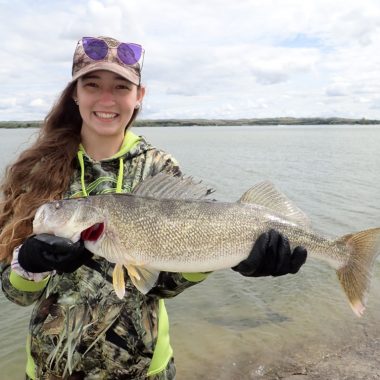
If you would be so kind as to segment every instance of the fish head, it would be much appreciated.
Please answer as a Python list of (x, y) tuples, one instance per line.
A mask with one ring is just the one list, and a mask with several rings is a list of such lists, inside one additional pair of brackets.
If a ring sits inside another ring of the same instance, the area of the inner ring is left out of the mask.
[(95, 206), (90, 196), (87, 198), (79, 198), (58, 200), (41, 205), (36, 212), (33, 223), (33, 233), (36, 234), (47, 233), (62, 237), (67, 238), (75, 242), (80, 239), (82, 232), (97, 224), (102, 224), (104, 220), (101, 210)]

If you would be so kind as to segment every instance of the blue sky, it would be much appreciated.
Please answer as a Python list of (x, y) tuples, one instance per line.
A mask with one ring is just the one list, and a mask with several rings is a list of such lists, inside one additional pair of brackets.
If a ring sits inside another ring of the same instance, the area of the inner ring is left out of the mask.
[(2, 40), (0, 74), (0, 120), (39, 120), (44, 117), (70, 78), (72, 54), (77, 40), (84, 36), (108, 35), (126, 41), (141, 43), (146, 49), (143, 74), (143, 81), (147, 89), (141, 118), (237, 118), (290, 116), (295, 117), (325, 117), (380, 118), (380, 8), (378, 0), (239, 0), (235, 1), (217, 0), (108, 0), (54, 1), (0, 0), (0, 29)]

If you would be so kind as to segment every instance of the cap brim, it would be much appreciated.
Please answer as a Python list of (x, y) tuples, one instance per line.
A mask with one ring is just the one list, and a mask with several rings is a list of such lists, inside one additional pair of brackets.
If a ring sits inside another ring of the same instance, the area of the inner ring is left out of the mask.
[(91, 64), (86, 65), (83, 69), (81, 69), (74, 74), (71, 81), (75, 81), (82, 76), (95, 71), (102, 70), (110, 71), (121, 76), (136, 85), (140, 85), (140, 77), (136, 73), (133, 68), (123, 67), (117, 64), (110, 62), (106, 62), (102, 61), (100, 62), (95, 62)]

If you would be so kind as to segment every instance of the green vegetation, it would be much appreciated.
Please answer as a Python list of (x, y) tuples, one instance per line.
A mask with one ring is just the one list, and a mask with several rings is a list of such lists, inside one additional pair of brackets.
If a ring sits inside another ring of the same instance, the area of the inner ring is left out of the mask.
[(364, 118), (360, 119), (332, 118), (300, 118), (283, 117), (279, 118), (269, 118), (229, 119), (173, 119), (151, 120), (138, 120), (135, 125), (148, 127), (165, 126), (236, 126), (259, 125), (263, 126), (270, 125), (336, 125), (338, 124), (342, 125), (347, 124), (380, 124), (380, 120), (369, 120)]
[[(259, 125), (263, 126), (270, 125), (346, 125), (359, 125), (380, 124), (380, 120), (360, 119), (332, 118), (301, 118), (281, 117), (279, 118), (270, 118), (230, 119), (160, 119), (152, 120), (148, 119), (144, 120), (138, 120), (135, 122), (135, 126), (147, 127), (186, 126), (236, 126)], [(42, 121), (0, 121), (0, 128), (37, 128), (41, 126)]]
[(42, 122), (40, 121), (0, 121), (0, 128), (38, 128), (40, 127)]

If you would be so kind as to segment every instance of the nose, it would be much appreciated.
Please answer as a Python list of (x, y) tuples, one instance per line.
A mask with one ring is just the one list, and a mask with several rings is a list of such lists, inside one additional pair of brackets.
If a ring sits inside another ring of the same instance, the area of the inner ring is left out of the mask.
[(115, 103), (115, 98), (113, 93), (112, 90), (104, 89), (103, 89), (100, 94), (100, 97), (99, 101), (101, 104), (107, 106), (116, 104)]

